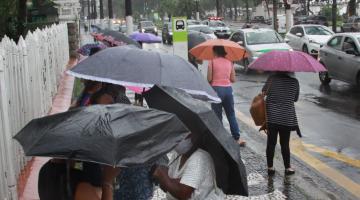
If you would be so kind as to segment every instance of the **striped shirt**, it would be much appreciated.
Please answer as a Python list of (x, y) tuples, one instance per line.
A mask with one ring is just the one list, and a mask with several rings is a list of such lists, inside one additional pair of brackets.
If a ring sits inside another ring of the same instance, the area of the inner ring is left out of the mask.
[(276, 73), (278, 74), (271, 75), (266, 82), (262, 90), (262, 91), (266, 92), (268, 89), (266, 100), (267, 122), (269, 123), (291, 127), (297, 127), (298, 125), (294, 102), (298, 101), (299, 93), (299, 83), (297, 79), (293, 78), (288, 75), (284, 73)]

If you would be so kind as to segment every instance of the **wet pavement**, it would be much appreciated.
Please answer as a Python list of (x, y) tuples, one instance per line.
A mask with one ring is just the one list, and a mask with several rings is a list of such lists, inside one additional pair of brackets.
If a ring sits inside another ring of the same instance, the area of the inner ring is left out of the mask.
[[(275, 164), (277, 172), (274, 178), (268, 179), (267, 175), (265, 154), (266, 136), (258, 133), (250, 117), (249, 108), (251, 100), (260, 90), (269, 74), (256, 72), (242, 73), (242, 66), (237, 66), (237, 82), (233, 85), (237, 116), (240, 122), (240, 126), (244, 132), (243, 136), (249, 144), (241, 152), (249, 174), (258, 174), (252, 177), (262, 177), (258, 184), (252, 185), (249, 189), (251, 196), (257, 196), (279, 191), (289, 199), (360, 199), (360, 193), (360, 119), (360, 88), (338, 81), (332, 81), (329, 86), (321, 86), (317, 73), (296, 73), (301, 89), (299, 100), (296, 105), (300, 126), (304, 137), (299, 139), (296, 134), (292, 135), (291, 145), (292, 153), (292, 164), (297, 170), (296, 176), (287, 178), (283, 174), (283, 165), (279, 147), (276, 151)], [(172, 53), (172, 47), (167, 45), (155, 44), (143, 46), (147, 49), (154, 50), (166, 53)], [(199, 68), (202, 73), (206, 73), (205, 67), (206, 62)]]

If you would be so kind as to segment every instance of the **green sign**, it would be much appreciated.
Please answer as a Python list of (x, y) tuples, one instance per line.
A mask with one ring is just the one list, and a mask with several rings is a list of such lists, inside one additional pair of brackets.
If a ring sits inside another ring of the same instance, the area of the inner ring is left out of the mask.
[(174, 17), (172, 20), (173, 39), (173, 42), (187, 42), (187, 18), (185, 17)]

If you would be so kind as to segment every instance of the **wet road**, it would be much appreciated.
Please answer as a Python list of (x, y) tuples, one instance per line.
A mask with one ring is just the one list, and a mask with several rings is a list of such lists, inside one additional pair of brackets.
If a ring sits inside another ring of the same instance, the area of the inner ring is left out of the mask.
[[(303, 136), (301, 140), (294, 133), (291, 147), (294, 151), (293, 153), (309, 165), (335, 181), (340, 179), (339, 184), (344, 187), (351, 187), (356, 190), (360, 187), (360, 88), (338, 81), (333, 80), (328, 87), (321, 85), (317, 74), (313, 73), (297, 73), (296, 76), (299, 80), (301, 89), (299, 101), (296, 104), (297, 113)], [(250, 103), (253, 97), (258, 94), (266, 79), (269, 74), (263, 73), (251, 72), (247, 74), (243, 73), (241, 66), (237, 66), (237, 81), (234, 85), (234, 91), (237, 114), (239, 119), (246, 122), (251, 126), (251, 119), (248, 111)], [(167, 45), (157, 44), (153, 45), (143, 46), (145, 48), (166, 53), (172, 53), (172, 47)], [(200, 68), (201, 72), (206, 74), (205, 63)], [(299, 141), (301, 142), (301, 148), (298, 147)], [(320, 162), (320, 165), (314, 164), (314, 162)], [(322, 170), (327, 167), (329, 170)], [(308, 156), (303, 156), (304, 152)]]

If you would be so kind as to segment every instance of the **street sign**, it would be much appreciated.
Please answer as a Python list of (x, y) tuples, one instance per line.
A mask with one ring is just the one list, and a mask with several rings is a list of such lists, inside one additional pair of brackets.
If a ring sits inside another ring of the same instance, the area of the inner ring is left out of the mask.
[(187, 34), (188, 36), (187, 27), (187, 18), (185, 17), (173, 17), (172, 21), (173, 39), (173, 49), (174, 54), (179, 56), (182, 57), (187, 60), (188, 58), (188, 44), (187, 46), (188, 39)]

